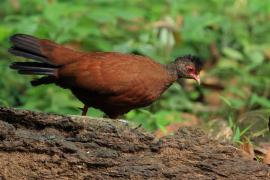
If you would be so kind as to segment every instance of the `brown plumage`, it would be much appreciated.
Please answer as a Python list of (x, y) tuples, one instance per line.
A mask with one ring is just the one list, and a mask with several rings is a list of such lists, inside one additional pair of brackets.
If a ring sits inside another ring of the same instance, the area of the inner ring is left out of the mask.
[(86, 105), (84, 109), (84, 115), (88, 107), (92, 107), (100, 109), (104, 112), (111, 118), (115, 118), (133, 109), (147, 106), (159, 98), (162, 93), (174, 82), (179, 78), (192, 78), (199, 81), (199, 74), (201, 67), (199, 59), (193, 56), (185, 56), (177, 58), (173, 63), (165, 66), (154, 61), (148, 57), (114, 52), (80, 52), (67, 48), (48, 40), (40, 39), (32, 36), (21, 34), (15, 34), (10, 39), (13, 46), (8, 51), (15, 55), (35, 60), (39, 62), (16, 62), (11, 65), (11, 68), (15, 69), (22, 74), (37, 74), (46, 76), (32, 81), (32, 85), (39, 85), (43, 84), (54, 83), (64, 88), (70, 89), (74, 95)]

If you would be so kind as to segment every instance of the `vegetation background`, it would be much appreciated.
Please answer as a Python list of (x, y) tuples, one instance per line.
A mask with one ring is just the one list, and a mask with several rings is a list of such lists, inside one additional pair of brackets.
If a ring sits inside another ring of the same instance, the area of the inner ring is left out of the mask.
[[(1, 0), (0, 5), (0, 99), (0, 105), (49, 112), (68, 114), (80, 114), (79, 108), (83, 105), (69, 92), (53, 85), (49, 85), (32, 88), (29, 82), (33, 77), (19, 75), (7, 67), (12, 61), (25, 59), (14, 57), (7, 53), (9, 45), (8, 37), (15, 33), (24, 33), (50, 39), (73, 48), (88, 51), (117, 51), (127, 53), (134, 53), (146, 55), (162, 63), (171, 62), (175, 57), (188, 54), (199, 55), (204, 61), (204, 69), (202, 73), (202, 85), (198, 86), (194, 81), (182, 81), (173, 85), (162, 97), (159, 101), (147, 108), (132, 111), (125, 115), (125, 118), (142, 124), (147, 130), (156, 132), (157, 136), (172, 132), (182, 125), (199, 126), (207, 130), (215, 137), (236, 142), (252, 141), (256, 143), (263, 142), (269, 138), (267, 123), (270, 111), (270, 1), (240, 0), (210, 0), (206, 1), (192, 0), (132, 0), (128, 1), (114, 0), (82, 0), (78, 1), (60, 0)], [(89, 116), (104, 116), (99, 110), (89, 109)]]

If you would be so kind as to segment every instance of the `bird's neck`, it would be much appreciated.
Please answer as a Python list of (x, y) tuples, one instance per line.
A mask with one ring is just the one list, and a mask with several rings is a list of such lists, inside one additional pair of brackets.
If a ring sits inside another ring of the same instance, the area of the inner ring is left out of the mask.
[(177, 80), (178, 77), (177, 74), (176, 66), (174, 62), (171, 63), (166, 65), (165, 66), (165, 67), (171, 79), (172, 82), (173, 80), (173, 82)]

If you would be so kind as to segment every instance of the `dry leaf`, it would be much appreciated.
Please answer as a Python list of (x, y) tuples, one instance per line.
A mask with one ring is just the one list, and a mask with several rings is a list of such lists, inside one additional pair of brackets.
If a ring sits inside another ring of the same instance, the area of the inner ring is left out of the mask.
[(269, 148), (266, 154), (263, 159), (263, 163), (269, 165), (270, 165), (270, 150)]
[(267, 153), (267, 149), (260, 147), (254, 147), (254, 153), (258, 156), (265, 156)]
[(247, 155), (248, 157), (249, 155), (249, 159), (252, 160), (256, 157), (255, 156), (253, 145), (249, 143), (243, 143), (240, 147), (240, 149), (244, 151)]

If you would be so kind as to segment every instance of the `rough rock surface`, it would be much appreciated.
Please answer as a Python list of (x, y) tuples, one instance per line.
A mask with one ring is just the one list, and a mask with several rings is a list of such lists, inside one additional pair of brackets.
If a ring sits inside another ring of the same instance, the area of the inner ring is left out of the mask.
[(173, 136), (157, 139), (152, 135), (137, 129), (132, 129), (123, 123), (115, 120), (105, 119), (93, 119), (85, 117), (64, 116), (49, 114), (6, 108), (0, 108), (0, 176), (4, 179), (111, 179), (115, 178), (124, 179), (225, 179), (270, 179), (270, 167), (248, 159), (243, 155), (242, 151), (228, 144), (223, 144), (209, 138), (200, 130), (193, 128), (182, 128)]

